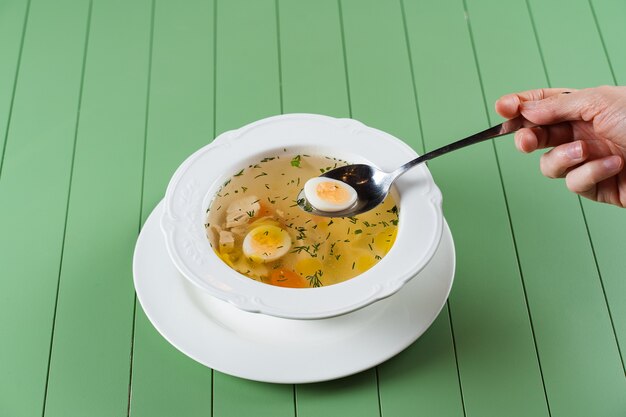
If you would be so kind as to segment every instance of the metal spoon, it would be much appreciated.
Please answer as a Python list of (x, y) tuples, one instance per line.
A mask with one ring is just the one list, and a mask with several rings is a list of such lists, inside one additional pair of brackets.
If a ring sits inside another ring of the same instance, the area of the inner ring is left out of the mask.
[(519, 116), (458, 141), (429, 152), (403, 165), (390, 173), (384, 172), (372, 166), (363, 164), (356, 164), (339, 167), (324, 173), (320, 176), (342, 181), (353, 187), (357, 193), (357, 200), (352, 206), (344, 210), (332, 212), (318, 210), (306, 200), (303, 189), (298, 195), (297, 202), (301, 209), (316, 215), (330, 217), (344, 217), (351, 216), (368, 211), (381, 204), (388, 194), (393, 183), (397, 178), (413, 167), (434, 158), (452, 151), (474, 144), (514, 132), (523, 127), (537, 126)]

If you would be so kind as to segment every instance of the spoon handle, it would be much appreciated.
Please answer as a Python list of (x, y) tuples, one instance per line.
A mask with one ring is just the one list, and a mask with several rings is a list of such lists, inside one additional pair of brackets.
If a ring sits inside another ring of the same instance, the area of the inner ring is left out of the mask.
[(536, 126), (521, 116), (508, 120), (502, 123), (470, 136), (424, 154), (413, 160), (408, 162), (397, 169), (392, 174), (394, 178), (402, 174), (414, 166), (422, 163), (439, 156), (458, 149), (490, 139), (511, 133), (516, 131), (523, 127), (531, 127)]

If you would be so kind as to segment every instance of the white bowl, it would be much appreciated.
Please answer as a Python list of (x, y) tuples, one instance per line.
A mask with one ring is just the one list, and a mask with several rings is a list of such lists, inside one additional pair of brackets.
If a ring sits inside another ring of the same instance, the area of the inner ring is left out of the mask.
[(439, 243), (443, 230), (442, 197), (425, 164), (415, 168), (396, 180), (394, 195), (399, 211), (398, 235), (395, 242), (388, 254), (370, 269), (356, 277), (338, 284), (317, 288), (298, 289), (277, 287), (256, 281), (236, 272), (219, 259), (209, 244), (204, 227), (208, 206), (222, 184), (242, 168), (263, 158), (277, 155), (285, 149), (292, 154), (306, 153), (335, 157), (354, 163), (369, 163), (389, 172), (418, 155), (408, 145), (387, 133), (368, 127), (357, 121), (310, 114), (289, 114), (260, 120), (236, 130), (224, 133), (211, 144), (200, 149), (184, 161), (173, 175), (165, 194), (165, 209), (161, 221), (168, 252), (175, 266), (193, 284), (212, 295), (246, 311), (293, 319), (316, 319), (332, 317), (350, 312), (394, 294), (407, 282), (418, 274), (431, 259)]

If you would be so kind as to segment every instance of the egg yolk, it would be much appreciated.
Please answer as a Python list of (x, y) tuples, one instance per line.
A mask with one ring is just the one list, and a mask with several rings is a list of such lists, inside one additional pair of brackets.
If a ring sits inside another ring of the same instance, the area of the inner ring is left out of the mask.
[(289, 249), (291, 242), (287, 232), (277, 226), (267, 224), (254, 228), (245, 238), (242, 246), (244, 254), (251, 260), (255, 262), (264, 262), (276, 259), (284, 255)]
[(319, 198), (323, 200), (337, 204), (341, 204), (346, 202), (350, 200), (350, 195), (349, 191), (345, 188), (333, 182), (325, 181), (327, 182), (320, 182), (316, 187), (316, 193)]

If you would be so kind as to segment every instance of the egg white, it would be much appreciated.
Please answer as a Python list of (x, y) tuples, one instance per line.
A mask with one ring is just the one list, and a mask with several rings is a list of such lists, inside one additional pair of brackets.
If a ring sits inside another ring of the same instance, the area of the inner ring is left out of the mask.
[(286, 254), (289, 250), (291, 246), (291, 238), (287, 231), (275, 225), (262, 225), (252, 229), (245, 237), (242, 244), (242, 249), (245, 256), (257, 262), (270, 262), (278, 259)]
[[(317, 210), (328, 212), (335, 212), (347, 209), (355, 203), (357, 199), (357, 193), (355, 189), (348, 184), (338, 180), (322, 177), (310, 178), (305, 184), (304, 189), (304, 194), (307, 201)], [(318, 185), (327, 182), (332, 183), (348, 192), (348, 199), (344, 202), (339, 203), (322, 198), (318, 193), (317, 190)]]

